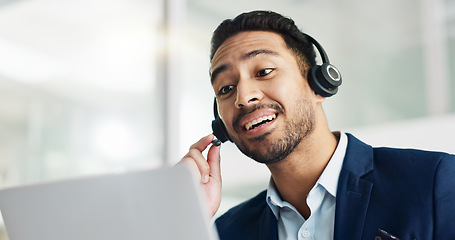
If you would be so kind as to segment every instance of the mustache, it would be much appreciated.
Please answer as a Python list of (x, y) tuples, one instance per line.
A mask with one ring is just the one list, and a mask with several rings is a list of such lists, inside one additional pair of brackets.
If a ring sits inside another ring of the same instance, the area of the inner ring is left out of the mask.
[(233, 125), (234, 129), (240, 129), (243, 127), (241, 126), (240, 125), (240, 121), (244, 116), (253, 112), (260, 109), (267, 109), (265, 108), (273, 109), (277, 111), (277, 113), (284, 113), (284, 108), (278, 103), (272, 103), (268, 104), (257, 104), (251, 107), (241, 109), (239, 113), (234, 117)]

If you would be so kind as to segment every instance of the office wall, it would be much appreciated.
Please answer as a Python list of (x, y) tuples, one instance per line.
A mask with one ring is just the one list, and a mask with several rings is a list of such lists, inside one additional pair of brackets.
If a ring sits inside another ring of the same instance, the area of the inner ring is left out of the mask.
[[(162, 1), (134, 1), (116, 0), (76, 1), (58, 0), (16, 1), (0, 1), (0, 186), (3, 187), (139, 168), (161, 166), (164, 153), (162, 112), (163, 84), (156, 79), (162, 74), (160, 68), (163, 42), (165, 38), (163, 33), (164, 5)], [(0, 235), (6, 240), (4, 229)]]
[(160, 165), (163, 145), (160, 139), (164, 133), (155, 126), (162, 125), (162, 119), (155, 114), (163, 111), (162, 105), (156, 103), (161, 101), (162, 85), (157, 81), (160, 45), (160, 25), (163, 17), (161, 1), (62, 1), (41, 0), (37, 1), (2, 1), (0, 7), (0, 140), (0, 163), (2, 175), (1, 185), (33, 182), (135, 167)]

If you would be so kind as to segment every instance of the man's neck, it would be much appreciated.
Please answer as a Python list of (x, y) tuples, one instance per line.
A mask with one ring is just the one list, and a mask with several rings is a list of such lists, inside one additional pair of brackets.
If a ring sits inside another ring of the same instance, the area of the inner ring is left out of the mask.
[(306, 203), (306, 199), (310, 191), (316, 183), (330, 160), (335, 150), (339, 140), (339, 133), (332, 133), (329, 131), (324, 131), (324, 134), (312, 134), (302, 141), (298, 148), (283, 161), (268, 166), (271, 172), (274, 181), (282, 200), (286, 201), (293, 205), (306, 220), (311, 213), (309, 208)]

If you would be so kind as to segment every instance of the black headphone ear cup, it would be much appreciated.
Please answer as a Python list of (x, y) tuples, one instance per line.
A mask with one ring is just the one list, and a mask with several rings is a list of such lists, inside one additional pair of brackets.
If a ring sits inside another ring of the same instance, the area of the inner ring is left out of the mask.
[(227, 133), (227, 131), (225, 126), (220, 117), (218, 116), (212, 122), (212, 130), (215, 137), (223, 143), (230, 139)]
[(212, 130), (215, 137), (223, 143), (227, 141), (227, 140), (232, 141), (231, 139), (230, 139), (225, 126), (223, 122), (218, 113), (217, 104), (216, 98), (214, 98), (213, 107), (214, 118), (215, 118), (212, 122)]
[(341, 75), (336, 67), (328, 63), (325, 63), (321, 65), (316, 65), (310, 69), (308, 76), (308, 82), (313, 91), (317, 94), (324, 97), (329, 97), (335, 95), (338, 91), (338, 87), (341, 85), (342, 81)]

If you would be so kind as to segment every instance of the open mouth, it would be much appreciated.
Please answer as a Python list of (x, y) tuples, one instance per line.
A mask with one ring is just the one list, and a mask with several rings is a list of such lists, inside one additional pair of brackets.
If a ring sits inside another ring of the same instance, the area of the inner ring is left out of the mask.
[(264, 124), (272, 121), (276, 118), (276, 114), (272, 114), (270, 115), (264, 116), (256, 119), (252, 121), (247, 123), (245, 126), (246, 131), (248, 131), (258, 127)]

